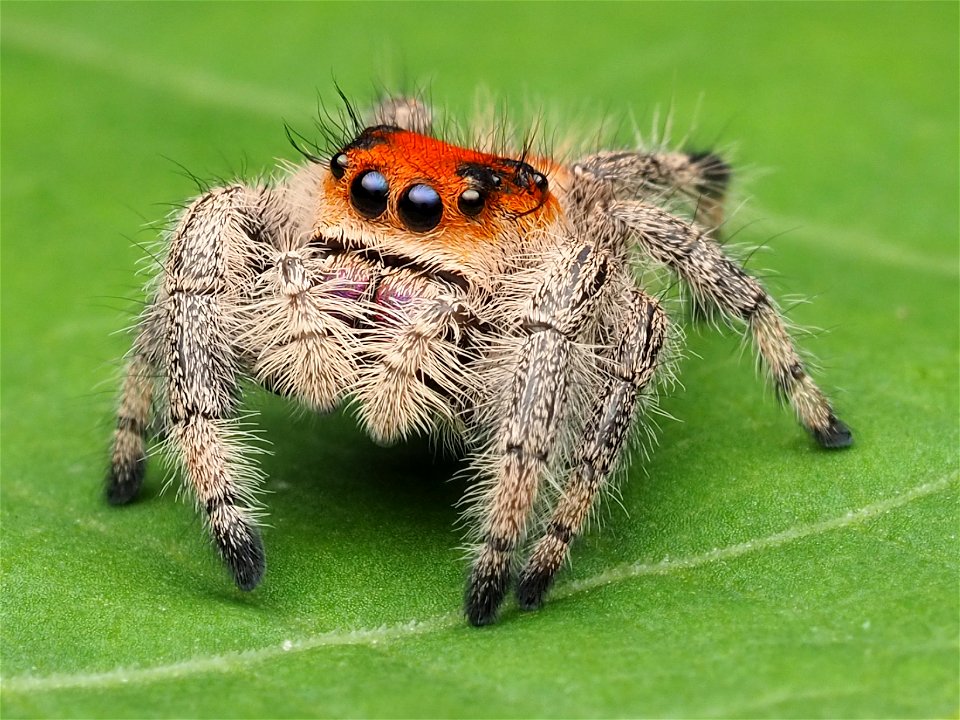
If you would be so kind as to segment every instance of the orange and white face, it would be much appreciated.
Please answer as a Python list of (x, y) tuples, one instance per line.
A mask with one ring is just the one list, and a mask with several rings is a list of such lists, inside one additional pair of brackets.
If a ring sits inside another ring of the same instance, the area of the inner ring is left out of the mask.
[(558, 202), (550, 190), (546, 174), (529, 163), (474, 151), (392, 126), (369, 127), (331, 159), (328, 172), (323, 175), (313, 235), (325, 243), (410, 261), (428, 268), (458, 273), (471, 279), (500, 270), (505, 257), (522, 249), (525, 238), (532, 232), (549, 229), (560, 214)]

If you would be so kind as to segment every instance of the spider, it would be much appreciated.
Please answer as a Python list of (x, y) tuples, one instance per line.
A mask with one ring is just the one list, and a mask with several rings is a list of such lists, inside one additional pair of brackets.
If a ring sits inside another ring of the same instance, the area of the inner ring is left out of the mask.
[[(206, 518), (217, 549), (240, 589), (253, 590), (266, 570), (254, 496), (262, 477), (252, 461), (238, 415), (241, 381), (246, 378), (321, 413), (351, 402), (362, 427), (378, 443), (388, 444), (415, 433), (458, 438), (477, 478), (468, 492), (473, 539), (464, 613), (474, 626), (492, 623), (514, 578), (520, 608), (538, 609), (587, 519), (595, 499), (627, 457), (634, 432), (656, 400), (658, 381), (669, 374), (670, 320), (657, 298), (639, 285), (637, 267), (666, 266), (697, 303), (746, 328), (777, 391), (793, 408), (800, 422), (824, 449), (849, 446), (853, 436), (805, 368), (774, 300), (716, 241), (731, 169), (714, 153), (603, 151), (565, 163), (546, 157), (509, 157), (451, 144), (434, 136), (432, 110), (417, 98), (391, 97), (363, 120), (348, 106), (354, 136), (327, 157), (303, 151), (309, 160), (271, 183), (229, 185), (206, 191), (183, 211), (170, 237), (161, 275), (137, 327), (119, 402), (106, 495), (111, 504), (129, 503), (143, 484), (148, 430), (158, 426)], [(674, 195), (694, 200), (687, 218), (667, 201)]]

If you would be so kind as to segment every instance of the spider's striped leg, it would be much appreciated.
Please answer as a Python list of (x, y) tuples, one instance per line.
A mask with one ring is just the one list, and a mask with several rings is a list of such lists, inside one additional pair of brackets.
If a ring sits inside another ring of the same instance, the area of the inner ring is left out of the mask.
[(657, 302), (637, 289), (625, 293), (624, 306), (630, 311), (621, 326), (614, 329), (620, 336), (614, 353), (611, 371), (600, 396), (596, 400), (573, 459), (569, 478), (547, 524), (544, 536), (538, 541), (519, 577), (517, 596), (522, 609), (533, 609), (540, 607), (556, 573), (566, 560), (572, 540), (580, 533), (596, 496), (606, 483), (621, 456), (629, 439), (643, 391), (653, 380), (660, 352), (666, 336), (667, 319)]
[(106, 494), (108, 502), (115, 505), (126, 504), (135, 498), (141, 487), (145, 473), (146, 457), (146, 434), (150, 423), (155, 370), (142, 352), (136, 348), (127, 366), (118, 410), (111, 454), (111, 464), (107, 479)]
[(830, 402), (807, 372), (786, 328), (780, 311), (763, 286), (737, 263), (726, 255), (721, 247), (710, 239), (707, 231), (653, 206), (639, 202), (616, 201), (608, 204), (608, 221), (623, 238), (635, 237), (641, 247), (651, 258), (673, 269), (691, 289), (697, 299), (746, 324), (753, 338), (761, 359), (771, 375), (779, 394), (790, 402), (800, 422), (811, 432), (823, 448), (846, 448), (853, 442), (850, 428), (837, 418)]
[(680, 193), (695, 206), (695, 220), (698, 224), (714, 229), (712, 238), (717, 239), (716, 229), (724, 222), (723, 203), (731, 177), (731, 167), (719, 156), (710, 152), (603, 152), (583, 158), (578, 164), (595, 178), (610, 183), (618, 194), (635, 199), (660, 194)]
[(503, 418), (489, 452), (492, 487), (483, 501), (482, 541), (472, 567), (466, 594), (466, 614), (473, 625), (493, 623), (510, 581), (514, 552), (523, 538), (529, 514), (539, 486), (552, 458), (559, 424), (563, 417), (568, 393), (567, 372), (572, 345), (583, 328), (606, 277), (608, 260), (607, 254), (592, 243), (577, 243), (550, 271), (528, 304), (521, 320), (522, 337), (512, 358), (512, 382), (503, 392)]
[(163, 309), (166, 317), (162, 349), (171, 448), (195, 492), (198, 504), (206, 513), (213, 538), (238, 587), (249, 591), (260, 582), (265, 567), (262, 543), (251, 512), (251, 497), (258, 472), (244, 459), (236, 434), (237, 359), (226, 307), (236, 302), (241, 268), (246, 267), (251, 247), (256, 245), (250, 228), (262, 225), (263, 193), (237, 185), (208, 192), (187, 209), (172, 237), (165, 269)]

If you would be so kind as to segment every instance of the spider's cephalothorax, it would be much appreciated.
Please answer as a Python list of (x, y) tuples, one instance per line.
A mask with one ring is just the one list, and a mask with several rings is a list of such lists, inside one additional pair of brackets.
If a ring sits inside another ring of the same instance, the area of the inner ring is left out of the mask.
[[(527, 549), (516, 587), (521, 608), (538, 608), (600, 492), (623, 459), (643, 409), (653, 401), (670, 337), (668, 319), (656, 299), (639, 287), (632, 268), (637, 262), (665, 266), (677, 275), (698, 302), (746, 326), (778, 391), (823, 448), (847, 447), (852, 435), (805, 369), (772, 298), (714, 239), (730, 170), (715, 154), (673, 152), (600, 152), (567, 164), (543, 158), (512, 159), (452, 145), (431, 137), (431, 112), (416, 100), (393, 98), (380, 105), (368, 126), (328, 159), (316, 158), (272, 185), (223, 187), (204, 193), (185, 210), (171, 235), (163, 272), (140, 323), (120, 401), (106, 496), (113, 504), (130, 502), (142, 484), (152, 407), (237, 585), (247, 591), (260, 583), (265, 558), (253, 511), (258, 472), (246, 453), (236, 417), (240, 382), (246, 377), (321, 412), (351, 400), (367, 433), (384, 444), (414, 433), (455, 433), (469, 453), (478, 478), (470, 494), (475, 542), (466, 598), (466, 616), (477, 626), (493, 621), (516, 569), (514, 556)], [(690, 220), (661, 207), (669, 194), (693, 200)], [(528, 528), (540, 534), (528, 546)]]

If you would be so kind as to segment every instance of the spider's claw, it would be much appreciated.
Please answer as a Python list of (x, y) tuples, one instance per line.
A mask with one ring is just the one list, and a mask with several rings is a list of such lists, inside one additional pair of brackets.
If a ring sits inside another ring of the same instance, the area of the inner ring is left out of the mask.
[(852, 432), (848, 426), (831, 413), (828, 419), (828, 426), (823, 429), (815, 429), (814, 432), (815, 437), (820, 446), (827, 449), (836, 449), (845, 448), (851, 446), (853, 442)]
[(136, 459), (117, 461), (112, 464), (106, 481), (106, 499), (112, 505), (123, 505), (132, 501), (137, 495), (142, 485), (145, 473), (146, 458), (142, 455)]
[(544, 603), (547, 592), (553, 583), (554, 575), (545, 569), (537, 570), (527, 566), (521, 573), (518, 583), (517, 597), (520, 608), (527, 611), (539, 609)]
[(259, 532), (253, 527), (242, 523), (237, 523), (222, 535), (218, 533), (216, 537), (220, 552), (231, 573), (238, 588), (245, 591), (250, 591), (257, 587), (261, 581), (265, 570), (265, 557), (263, 545)]

